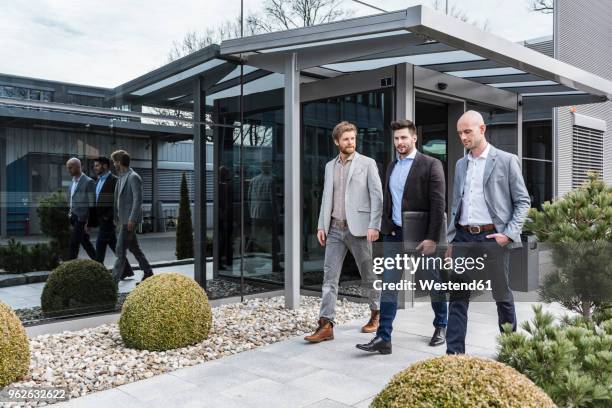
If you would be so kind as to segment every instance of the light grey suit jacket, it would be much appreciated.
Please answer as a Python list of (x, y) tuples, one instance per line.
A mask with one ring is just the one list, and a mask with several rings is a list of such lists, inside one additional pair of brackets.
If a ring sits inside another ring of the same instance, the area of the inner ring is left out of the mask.
[[(382, 213), (383, 197), (382, 186), (376, 162), (372, 159), (356, 152), (351, 164), (346, 182), (345, 201), (345, 207), (348, 226), (352, 235), (359, 237), (366, 236), (368, 229), (380, 230)], [(330, 227), (333, 204), (333, 174), (336, 157), (325, 165), (324, 187), (318, 223), (318, 229), (324, 229), (327, 235)]]
[[(84, 174), (83, 173), (77, 185), (74, 195), (72, 197), (72, 206), (70, 210), (73, 215), (76, 215), (81, 222), (87, 222), (91, 211), (95, 204), (95, 182), (91, 178)], [(69, 206), (71, 201), (71, 193), (72, 181), (68, 188), (67, 195)]]
[(132, 221), (138, 224), (142, 219), (142, 208), (143, 194), (142, 179), (131, 167), (124, 176), (125, 180), (120, 176), (115, 187), (114, 202), (114, 208), (115, 222), (119, 225), (127, 225), (128, 221)]
[[(484, 174), (484, 193), (486, 205), (497, 232), (502, 233), (514, 241), (509, 247), (521, 247), (520, 234), (529, 209), (531, 205), (530, 197), (526, 188), (517, 156), (498, 149), (491, 145), (485, 165)], [(467, 170), (468, 160), (467, 155), (457, 161), (455, 172), (452, 210), (447, 234), (448, 242), (452, 242), (456, 232), (456, 224), (460, 217), (463, 192)]]

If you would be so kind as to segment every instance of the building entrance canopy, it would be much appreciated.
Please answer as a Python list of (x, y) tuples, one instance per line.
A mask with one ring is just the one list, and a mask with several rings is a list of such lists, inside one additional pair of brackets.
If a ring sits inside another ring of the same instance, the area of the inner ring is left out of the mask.
[(333, 77), (356, 71), (363, 71), (404, 62), (508, 91), (527, 97), (541, 97), (558, 98), (560, 105), (599, 102), (612, 99), (612, 82), (523, 46), (483, 31), (471, 25), (421, 6), (415, 6), (405, 10), (315, 26), (224, 41), (221, 45), (221, 56), (240, 58), (252, 66), (279, 73), (284, 73), (286, 56), (296, 54), (296, 68), (303, 73), (323, 77)]

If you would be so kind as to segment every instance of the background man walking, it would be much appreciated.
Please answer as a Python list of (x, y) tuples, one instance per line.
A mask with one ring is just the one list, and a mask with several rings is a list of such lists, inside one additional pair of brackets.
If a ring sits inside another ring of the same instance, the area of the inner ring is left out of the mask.
[(67, 195), (69, 206), (69, 221), (72, 227), (69, 244), (69, 259), (77, 259), (79, 252), (81, 244), (90, 258), (96, 260), (96, 255), (95, 250), (90, 241), (89, 233), (88, 233), (90, 217), (93, 217), (94, 197), (95, 184), (93, 180), (82, 172), (81, 161), (77, 158), (72, 158), (67, 161), (66, 166), (67, 170), (72, 177), (72, 181), (68, 190)]
[(112, 153), (111, 158), (117, 170), (119, 178), (116, 184), (114, 196), (114, 207), (115, 221), (118, 227), (118, 234), (116, 250), (116, 254), (117, 258), (112, 271), (113, 279), (118, 282), (127, 262), (127, 250), (129, 249), (135, 257), (144, 273), (142, 281), (153, 275), (152, 269), (144, 254), (139, 246), (136, 234), (136, 226), (142, 219), (142, 179), (130, 166), (130, 157), (128, 153), (122, 150)]
[[(118, 178), (110, 172), (110, 160), (106, 157), (98, 157), (94, 162), (94, 172), (96, 173), (97, 179), (95, 190), (95, 226), (99, 227), (96, 242), (96, 258), (100, 263), (104, 264), (107, 246), (114, 252), (116, 252), (116, 242), (117, 244), (116, 230), (114, 222), (114, 193)], [(134, 275), (130, 263), (126, 261), (124, 270), (121, 279)]]
[(306, 336), (305, 340), (315, 343), (333, 339), (333, 328), (339, 280), (344, 259), (349, 249), (356, 261), (364, 285), (368, 291), (371, 314), (370, 319), (361, 330), (365, 332), (375, 332), (378, 326), (380, 292), (373, 288), (375, 276), (372, 270), (372, 242), (378, 239), (381, 221), (382, 205), (382, 188), (377, 166), (374, 160), (356, 152), (357, 127), (349, 122), (343, 121), (336, 125), (332, 133), (333, 139), (339, 151), (339, 155), (326, 164), (323, 194), (319, 218), (317, 237), (321, 246), (325, 246), (324, 275), (320, 313), (317, 330), (311, 335)]
[[(456, 244), (449, 246), (446, 256), (475, 257), (482, 257), (487, 260), (485, 267), (487, 278), (491, 280), (492, 294), (497, 306), (499, 328), (508, 323), (516, 331), (516, 318), (513, 295), (509, 285), (509, 256), (507, 245), (513, 242), (520, 247), (522, 227), (530, 207), (530, 198), (524, 183), (518, 157), (496, 148), (487, 142), (485, 136), (486, 126), (480, 113), (473, 111), (466, 111), (457, 123), (457, 132), (465, 148), (469, 153), (457, 162), (455, 171), (453, 201), (448, 231), (448, 241)], [(447, 336), (447, 354), (465, 354), (465, 340), (467, 328), (470, 291), (451, 291), (450, 296)], [(456, 282), (470, 282), (470, 273), (457, 274), (452, 272), (452, 280)]]

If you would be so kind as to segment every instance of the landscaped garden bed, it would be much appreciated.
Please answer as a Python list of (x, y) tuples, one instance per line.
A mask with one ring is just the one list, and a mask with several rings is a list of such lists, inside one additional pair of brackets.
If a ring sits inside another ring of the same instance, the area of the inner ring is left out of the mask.
[[(117, 323), (79, 331), (37, 336), (30, 340), (31, 360), (29, 374), (22, 380), (13, 384), (18, 387), (35, 386), (53, 386), (68, 387), (72, 398), (147, 378), (163, 373), (190, 366), (276, 342), (312, 331), (318, 316), (320, 299), (313, 297), (303, 297), (299, 310), (286, 310), (283, 296), (267, 299), (253, 299), (240, 303), (224, 305), (212, 309), (213, 326), (207, 339), (195, 345), (177, 349), (157, 352), (126, 348), (122, 340)], [(339, 300), (336, 319), (339, 324), (364, 317), (369, 313), (367, 305)]]

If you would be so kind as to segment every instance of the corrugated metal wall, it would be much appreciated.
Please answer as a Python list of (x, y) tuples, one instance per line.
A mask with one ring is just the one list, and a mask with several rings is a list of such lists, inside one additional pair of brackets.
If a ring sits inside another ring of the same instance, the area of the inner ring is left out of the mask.
[[(556, 0), (555, 29), (555, 38), (556, 58), (606, 78), (612, 80), (612, 23), (612, 2), (608, 0)], [(557, 196), (561, 196), (572, 189), (572, 117), (569, 107), (555, 108), (558, 164), (557, 169)], [(589, 116), (605, 120), (607, 124), (607, 130), (604, 135), (604, 180), (612, 185), (612, 102), (605, 103), (588, 105), (577, 105), (577, 112)]]

